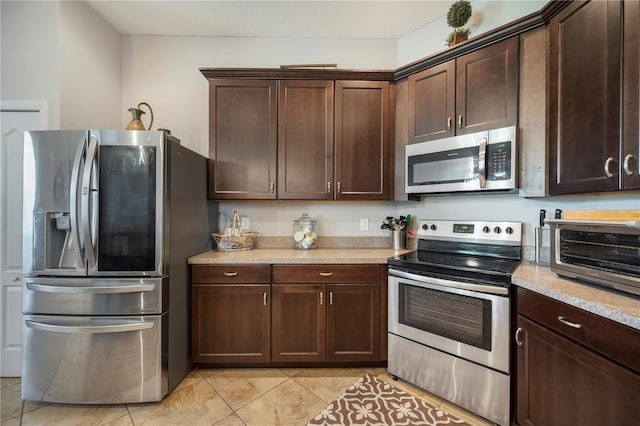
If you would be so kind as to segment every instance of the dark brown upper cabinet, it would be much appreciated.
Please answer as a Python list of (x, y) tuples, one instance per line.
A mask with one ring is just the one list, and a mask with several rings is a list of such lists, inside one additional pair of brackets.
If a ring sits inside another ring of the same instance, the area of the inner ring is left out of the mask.
[[(325, 71), (326, 76), (346, 77), (348, 80), (304, 78), (324, 74), (315, 72), (307, 74), (299, 70), (251, 70), (216, 69), (203, 71), (210, 83), (210, 148), (209, 199), (387, 200), (391, 198), (390, 108), (392, 104), (390, 83), (392, 72)], [(212, 74), (228, 75), (234, 78), (214, 78)], [(358, 80), (354, 77), (370, 78), (373, 80)], [(254, 78), (263, 74), (267, 79)]]
[(209, 82), (209, 107), (210, 133), (209, 156), (210, 160), (209, 177), (209, 199), (276, 199), (277, 127), (277, 82), (272, 80), (212, 79)]
[(389, 82), (375, 81), (337, 81), (335, 88), (335, 174), (334, 197), (338, 200), (386, 200), (391, 198), (390, 147), (390, 126), (389, 119), (390, 93)]
[(518, 88), (518, 66), (519, 44), (518, 37), (513, 37), (504, 41), (490, 45), (441, 64), (409, 76), (409, 112), (408, 116), (409, 132), (409, 143), (422, 142), (462, 134), (503, 127), (517, 124)]
[(623, 146), (621, 158), (622, 167), (621, 171), (622, 181), (622, 189), (640, 189), (640, 116), (639, 112), (640, 90), (640, 3), (636, 1), (629, 1), (624, 3), (624, 7), (623, 78)]
[(298, 80), (284, 80), (279, 82), (278, 158), (278, 199), (333, 199), (332, 187), (334, 179), (334, 139), (333, 135), (334, 117), (334, 81)]
[(638, 173), (638, 48), (638, 29), (640, 14), (637, 2), (601, 1), (583, 1), (571, 3), (550, 21), (548, 29), (548, 136), (549, 174), (548, 185), (550, 194), (585, 193), (640, 188)]

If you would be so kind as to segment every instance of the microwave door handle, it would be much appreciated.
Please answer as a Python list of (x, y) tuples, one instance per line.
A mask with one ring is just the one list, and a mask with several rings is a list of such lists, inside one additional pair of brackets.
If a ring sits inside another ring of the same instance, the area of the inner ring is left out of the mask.
[(95, 247), (93, 243), (93, 233), (91, 227), (92, 223), (91, 218), (91, 210), (90, 205), (92, 196), (91, 181), (93, 166), (97, 156), (97, 138), (91, 135), (84, 167), (81, 185), (81, 217), (84, 240), (84, 244), (86, 252), (89, 269), (95, 267), (96, 261)]
[(482, 189), (486, 188), (486, 158), (487, 138), (483, 137), (480, 142), (479, 147), (478, 167), (479, 169), (479, 184)]
[(79, 147), (73, 162), (70, 186), (70, 220), (71, 224), (70, 228), (72, 241), (76, 255), (77, 267), (83, 267), (85, 261), (83, 252), (84, 250), (84, 235), (81, 228), (78, 215), (79, 213), (79, 209), (78, 196), (80, 175), (81, 175), (87, 148), (87, 140), (85, 139), (80, 147)]

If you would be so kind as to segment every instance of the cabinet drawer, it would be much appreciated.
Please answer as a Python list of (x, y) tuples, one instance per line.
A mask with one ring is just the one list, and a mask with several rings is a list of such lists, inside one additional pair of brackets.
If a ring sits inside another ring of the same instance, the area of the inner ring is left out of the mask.
[(205, 283), (209, 284), (250, 283), (258, 284), (263, 283), (270, 283), (270, 265), (267, 264), (261, 265), (228, 264), (230, 265), (201, 266), (197, 265), (192, 265), (192, 283), (197, 284), (201, 284)]
[(626, 326), (531, 291), (517, 288), (517, 307), (518, 313), (604, 355), (640, 373), (640, 357), (638, 357), (637, 349), (640, 345), (640, 332)]
[(306, 283), (352, 283), (356, 284), (363, 283), (378, 283), (380, 275), (380, 266), (377, 264), (324, 264), (320, 265), (273, 265), (273, 283), (291, 283), (295, 284)]

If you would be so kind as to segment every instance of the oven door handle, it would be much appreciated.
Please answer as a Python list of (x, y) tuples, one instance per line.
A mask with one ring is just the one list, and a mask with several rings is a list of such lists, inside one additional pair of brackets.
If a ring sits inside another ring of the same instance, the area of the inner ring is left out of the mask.
[(394, 269), (388, 269), (388, 275), (408, 279), (414, 281), (435, 285), (443, 287), (454, 288), (479, 292), (498, 295), (508, 295), (509, 293), (507, 288), (503, 287), (478, 284), (471, 284), (437, 278), (424, 276)]

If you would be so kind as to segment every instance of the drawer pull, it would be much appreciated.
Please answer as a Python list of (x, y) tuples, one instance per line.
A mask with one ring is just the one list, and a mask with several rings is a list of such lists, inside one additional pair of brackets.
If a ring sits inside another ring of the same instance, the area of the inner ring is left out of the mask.
[(233, 277), (238, 275), (238, 273), (236, 272), (224, 272), (224, 276), (229, 277)]
[(520, 335), (520, 334), (523, 330), (523, 328), (522, 327), (518, 327), (515, 333), (515, 341), (518, 346), (522, 346), (523, 344), (523, 342), (519, 339)]
[(267, 294), (265, 291), (263, 294), (263, 302), (264, 306), (267, 306)]
[(332, 305), (333, 305), (333, 294), (332, 290), (329, 294), (330, 298), (329, 296), (329, 304)]
[(320, 292), (320, 305), (323, 305), (323, 292)]
[(566, 320), (564, 317), (560, 316), (558, 316), (557, 319), (562, 323), (568, 326), (573, 328), (578, 329), (582, 328), (582, 325), (578, 323), (574, 323)]
[(327, 277), (329, 277), (333, 275), (333, 272), (320, 272), (320, 276)]

